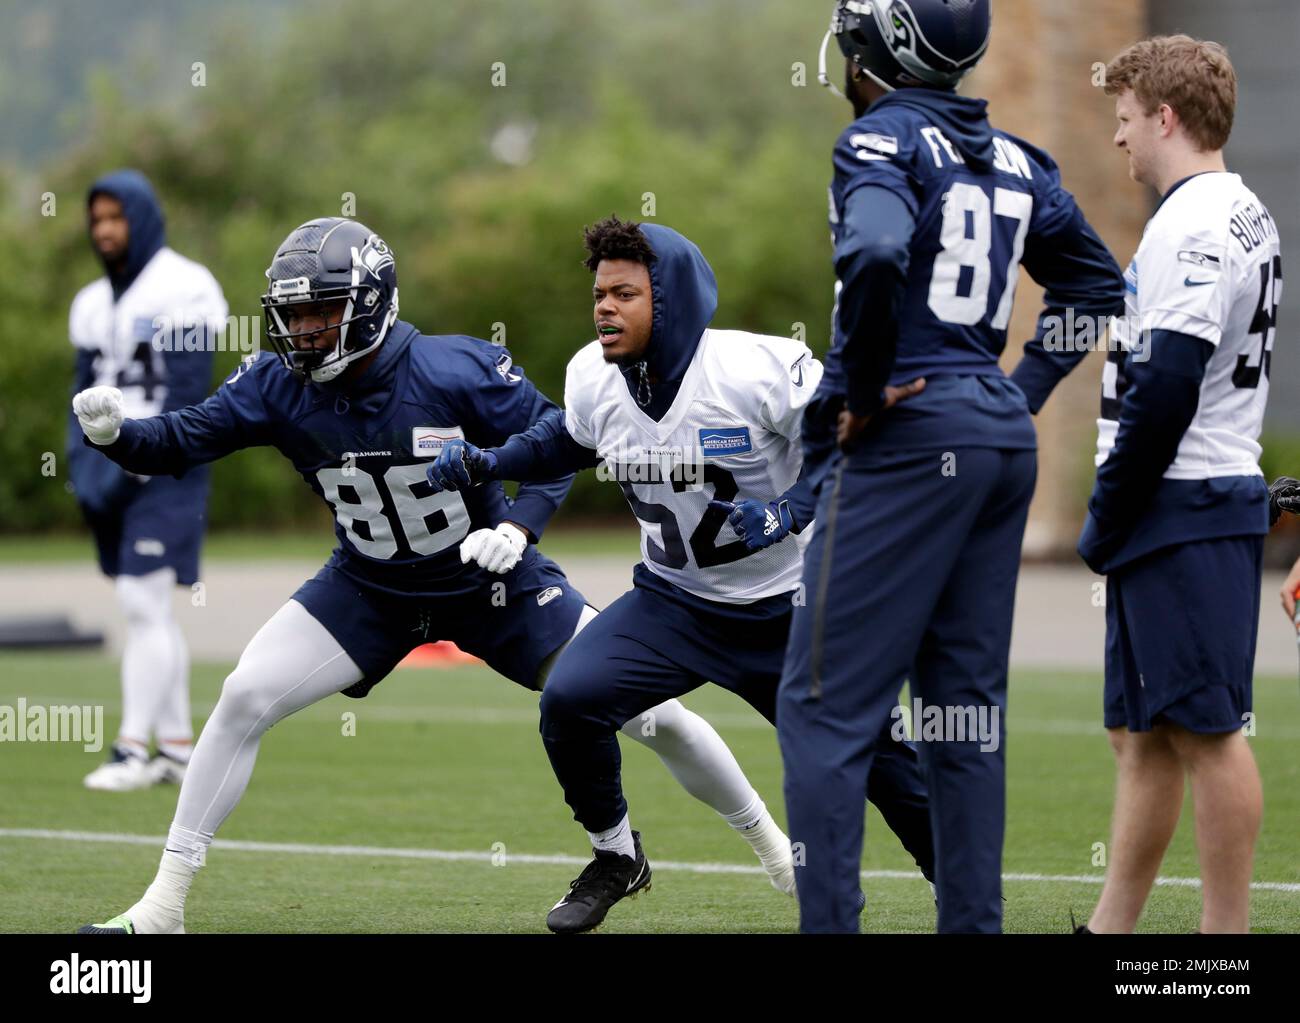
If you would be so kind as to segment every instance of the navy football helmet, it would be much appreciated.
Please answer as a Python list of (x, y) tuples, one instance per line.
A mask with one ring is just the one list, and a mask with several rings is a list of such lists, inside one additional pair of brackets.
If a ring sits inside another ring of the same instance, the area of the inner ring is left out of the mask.
[[(270, 288), (261, 298), (268, 340), (287, 368), (301, 379), (324, 383), (336, 378), (349, 364), (375, 350), (382, 343), (398, 314), (397, 280), (394, 256), (384, 241), (362, 223), (339, 217), (318, 218), (298, 226), (280, 245), (266, 274)], [(293, 305), (326, 303), (344, 301), (342, 321), (313, 331), (289, 332), (287, 314)], [(294, 342), (338, 327), (338, 341), (332, 350), (299, 350)]]
[(977, 64), (988, 48), (991, 22), (991, 0), (837, 0), (829, 30), (823, 40), (819, 64), (819, 81), (834, 92), (839, 93), (827, 70), (827, 55), (830, 39), (834, 38), (843, 54), (877, 84), (889, 91), (916, 85), (951, 90)]

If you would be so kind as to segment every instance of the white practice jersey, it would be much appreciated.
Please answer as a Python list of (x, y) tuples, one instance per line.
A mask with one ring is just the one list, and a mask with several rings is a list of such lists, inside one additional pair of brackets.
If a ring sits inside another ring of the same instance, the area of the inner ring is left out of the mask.
[(811, 525), (763, 550), (749, 554), (721, 512), (707, 508), (711, 499), (772, 501), (796, 483), (802, 463), (801, 424), (803, 410), (819, 384), (823, 368), (801, 341), (737, 331), (706, 329), (669, 411), (657, 422), (639, 409), (618, 366), (605, 363), (598, 340), (584, 347), (568, 364), (565, 387), (566, 427), (576, 442), (596, 450), (604, 461), (599, 473), (618, 480), (642, 527), (642, 557), (649, 570), (686, 591), (706, 599), (728, 603), (746, 603), (795, 590), (801, 578), (802, 553), (811, 535)]
[(1269, 212), (1236, 174), (1217, 172), (1193, 176), (1168, 196), (1148, 223), (1136, 254), (1126, 270), (1126, 317), (1112, 321), (1112, 340), (1119, 343), (1105, 366), (1096, 465), (1103, 464), (1115, 443), (1120, 404), (1127, 385), (1125, 360), (1138, 358), (1152, 331), (1167, 330), (1202, 338), (1215, 346), (1201, 386), (1198, 409), (1163, 477), (1183, 480), (1259, 475), (1260, 436), (1269, 388), (1268, 376), (1282, 286), (1282, 272), (1278, 233)]
[(96, 352), (94, 385), (117, 386), (123, 393), (124, 415), (129, 418), (147, 418), (161, 413), (168, 392), (163, 344), (177, 343), (172, 330), (201, 325), (214, 332), (224, 326), (228, 308), (219, 284), (206, 268), (164, 246), (153, 256), (115, 303), (109, 279), (103, 276), (80, 290), (72, 303), (69, 325), (70, 339), (75, 347)]

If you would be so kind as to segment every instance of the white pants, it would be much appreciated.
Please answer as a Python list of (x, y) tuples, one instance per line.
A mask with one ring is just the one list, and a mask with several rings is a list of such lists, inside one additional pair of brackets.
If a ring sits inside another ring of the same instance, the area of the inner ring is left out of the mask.
[[(253, 636), (232, 673), (226, 679), (220, 697), (197, 742), (182, 788), (166, 848), (199, 867), (217, 829), (234, 809), (248, 785), (262, 735), (281, 718), (359, 682), (364, 674), (331, 634), (298, 602), (290, 600)], [(624, 726), (624, 734), (654, 749), (686, 790), (724, 814), (735, 814), (757, 797), (733, 757), (711, 726), (673, 699), (654, 709), (654, 735), (643, 736), (640, 717)], [(579, 622), (578, 630), (596, 615), (588, 608)], [(559, 652), (542, 667), (543, 679)]]
[(126, 628), (121, 669), (123, 712), (119, 735), (145, 746), (153, 739), (186, 743), (192, 738), (189, 696), (189, 662), (187, 645), (172, 610), (172, 598), (177, 579), (173, 568), (163, 568), (140, 576), (121, 575), (116, 578), (115, 586), (119, 604), (125, 616)]

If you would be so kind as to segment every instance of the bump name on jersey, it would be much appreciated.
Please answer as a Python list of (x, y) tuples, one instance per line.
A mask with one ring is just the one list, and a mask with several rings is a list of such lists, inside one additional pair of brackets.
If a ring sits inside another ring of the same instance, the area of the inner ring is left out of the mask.
[(1231, 217), (1229, 230), (1242, 246), (1245, 252), (1249, 253), (1269, 240), (1277, 236), (1276, 226), (1267, 209), (1253, 202), (1246, 205)]

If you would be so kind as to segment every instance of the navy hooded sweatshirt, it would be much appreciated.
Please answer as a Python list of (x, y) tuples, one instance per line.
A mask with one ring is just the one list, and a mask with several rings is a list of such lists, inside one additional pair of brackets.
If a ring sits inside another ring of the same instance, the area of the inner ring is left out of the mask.
[[(1048, 351), (1044, 339), (1070, 307), (1078, 323), (1123, 312), (1124, 285), (1120, 269), (1061, 184), (1056, 164), (1046, 152), (989, 125), (985, 102), (949, 92), (914, 88), (889, 93), (849, 126), (835, 145), (831, 227), (835, 242), (835, 267), (841, 284), (833, 343), (818, 396), (804, 421), (806, 457), (833, 432), (834, 415), (845, 406), (864, 416), (880, 411), (884, 387), (926, 378), (926, 391), (875, 417), (861, 443), (882, 452), (967, 446), (1033, 449), (1037, 443), (1027, 412), (1036, 412), (1057, 382), (1088, 352), (1071, 337), (1057, 350)], [(997, 364), (1005, 343), (1018, 262), (1046, 289), (1045, 307), (1021, 365), (1009, 381)]]
[[(718, 292), (715, 275), (699, 248), (674, 229), (645, 223), (640, 228), (657, 257), (649, 266), (653, 312), (651, 337), (644, 360), (620, 370), (634, 400), (652, 419), (661, 420), (671, 407), (704, 332), (716, 312)], [(524, 482), (598, 466), (601, 460), (596, 451), (577, 443), (567, 431), (563, 412), (557, 409), (524, 433), (512, 437), (501, 447), (492, 449), (498, 478)], [(787, 501), (797, 531), (812, 521), (816, 496), (804, 470), (797, 482), (775, 501)]]
[[(128, 229), (127, 255), (120, 266), (113, 267), (101, 258), (116, 302), (134, 282), (146, 265), (166, 244), (164, 215), (150, 182), (141, 172), (130, 168), (106, 173), (92, 184), (86, 196), (87, 216), (95, 197), (102, 194), (117, 199), (122, 206)], [(121, 468), (86, 448), (82, 442), (82, 432), (75, 416), (69, 411), (66, 452), (69, 464), (69, 477), (78, 500), (92, 515), (110, 514), (133, 496), (134, 486), (130, 478)], [(94, 366), (98, 353), (92, 350), (77, 349), (72, 395), (93, 385), (95, 379)], [(196, 401), (206, 392), (206, 377), (200, 392), (192, 397)]]

